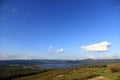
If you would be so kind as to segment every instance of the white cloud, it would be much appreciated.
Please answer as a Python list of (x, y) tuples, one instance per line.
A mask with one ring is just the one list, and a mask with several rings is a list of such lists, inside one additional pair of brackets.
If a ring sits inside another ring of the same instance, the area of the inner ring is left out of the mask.
[(117, 54), (112, 57), (119, 59), (117, 58), (120, 58), (120, 52), (117, 52), (119, 53), (115, 53)]
[(85, 58), (91, 59), (95, 59), (97, 57), (93, 55), (89, 55)]
[(64, 53), (64, 49), (63, 48), (59, 48), (61, 49), (56, 50), (56, 53)]
[(64, 49), (62, 48), (56, 50), (55, 51), (51, 45), (49, 48), (48, 46), (48, 52), (52, 53), (50, 52), (55, 53), (64, 53)]
[(85, 59), (115, 59), (115, 55), (111, 54), (102, 54), (98, 55), (87, 55)]
[(85, 51), (92, 52), (104, 52), (109, 51), (108, 47), (112, 44), (108, 42), (100, 42), (102, 43), (98, 43), (85, 46), (81, 46), (81, 49)]
[(120, 59), (120, 52), (116, 53), (111, 53), (103, 54), (91, 55), (86, 55), (84, 59)]
[(12, 60), (17, 59), (24, 60), (31, 59), (31, 57), (26, 55), (18, 55), (16, 54), (17, 55), (13, 54), (9, 55), (11, 54), (7, 55), (9, 54), (0, 54), (0, 60)]
[(120, 56), (120, 52), (116, 54), (118, 55), (119, 56)]
[(51, 45), (48, 49), (48, 52), (52, 52), (53, 48)]

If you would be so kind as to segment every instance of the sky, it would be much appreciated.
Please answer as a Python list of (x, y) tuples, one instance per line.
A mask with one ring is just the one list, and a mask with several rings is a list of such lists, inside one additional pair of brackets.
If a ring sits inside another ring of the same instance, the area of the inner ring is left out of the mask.
[(74, 60), (85, 59), (91, 58), (89, 59), (107, 59), (120, 58), (120, 48), (119, 44), (120, 38), (120, 1), (118, 0), (0, 0), (0, 60), (19, 59), (70, 59)]

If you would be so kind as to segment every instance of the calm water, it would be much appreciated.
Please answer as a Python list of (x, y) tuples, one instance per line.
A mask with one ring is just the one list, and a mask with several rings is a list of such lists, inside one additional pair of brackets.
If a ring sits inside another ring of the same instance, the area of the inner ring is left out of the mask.
[(77, 64), (72, 65), (70, 64), (40, 64), (40, 66), (43, 66), (53, 68), (69, 68), (74, 67), (79, 65)]

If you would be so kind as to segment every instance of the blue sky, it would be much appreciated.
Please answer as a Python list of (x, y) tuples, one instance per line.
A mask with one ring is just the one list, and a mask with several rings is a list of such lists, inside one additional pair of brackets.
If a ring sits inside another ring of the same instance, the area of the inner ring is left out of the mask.
[[(30, 58), (45, 59), (77, 59), (96, 58), (94, 59), (103, 58), (119, 58), (120, 56), (119, 39), (120, 41), (120, 1), (118, 0), (0, 0), (0, 59), (19, 59), (19, 55), (22, 56)], [(99, 45), (103, 44), (103, 46), (102, 47)], [(10, 57), (12, 54), (13, 58)]]

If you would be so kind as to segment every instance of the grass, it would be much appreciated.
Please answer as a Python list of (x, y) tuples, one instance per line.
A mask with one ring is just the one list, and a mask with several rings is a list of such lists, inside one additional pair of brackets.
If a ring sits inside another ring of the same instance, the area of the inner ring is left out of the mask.
[[(111, 80), (120, 80), (120, 66), (119, 68), (120, 63), (115, 63), (117, 64), (111, 64), (101, 67), (103, 66), (99, 66), (85, 67), (74, 68), (66, 69), (55, 69), (41, 73), (37, 74), (24, 77), (13, 79), (16, 80), (86, 80), (99, 76), (103, 76), (108, 79)], [(112, 70), (114, 69), (116, 70), (111, 72), (111, 70)]]
[[(100, 72), (99, 68), (75, 68), (71, 69), (61, 69), (50, 71), (43, 73), (39, 74), (26, 77), (15, 79), (18, 80), (84, 80), (95, 77), (100, 75), (99, 72)], [(105, 68), (101, 69), (101, 70), (105, 70), (103, 69)]]
[(109, 68), (111, 73), (113, 73), (120, 72), (120, 63), (115, 63), (113, 64), (109, 64), (108, 67)]

